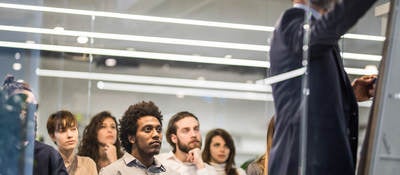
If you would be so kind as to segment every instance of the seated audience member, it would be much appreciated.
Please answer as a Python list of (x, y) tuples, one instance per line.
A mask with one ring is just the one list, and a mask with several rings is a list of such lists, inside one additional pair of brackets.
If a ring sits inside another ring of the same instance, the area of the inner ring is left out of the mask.
[(106, 111), (104, 111), (95, 115), (91, 120), (84, 130), (82, 140), (79, 145), (78, 155), (83, 156), (87, 156), (94, 160), (96, 164), (98, 172), (102, 168), (110, 164), (118, 159), (122, 157), (123, 153), (120, 147), (121, 144), (118, 138), (118, 131), (116, 118)]
[(120, 121), (120, 138), (123, 146), (126, 151), (122, 158), (121, 158), (100, 170), (100, 175), (128, 175), (132, 174), (139, 175), (145, 175), (149, 174), (154, 175), (166, 175), (172, 173), (167, 173), (165, 167), (153, 156), (160, 152), (162, 140), (162, 115), (158, 108), (152, 101), (148, 102), (142, 102), (129, 106), (125, 113)]
[(274, 131), (275, 123), (275, 116), (273, 116), (270, 120), (267, 131), (267, 152), (262, 155), (258, 158), (249, 164), (246, 170), (247, 174), (250, 175), (268, 175), (268, 158), (272, 144)]
[(53, 141), (57, 146), (60, 153), (63, 159), (69, 175), (93, 175), (97, 174), (96, 164), (93, 160), (88, 157), (82, 156), (78, 156), (73, 152), (78, 143), (78, 124), (77, 120), (73, 114), (68, 111), (62, 110), (57, 112), (50, 115), (47, 121), (47, 130), (49, 135)]
[(226, 131), (218, 128), (219, 129), (214, 129), (209, 131), (206, 136), (205, 142), (205, 146), (202, 155), (203, 161), (209, 164), (214, 167), (218, 175), (244, 175), (246, 174), (244, 170), (240, 168), (236, 168), (235, 163), (235, 147), (234, 142), (230, 134)]
[(197, 117), (193, 114), (185, 111), (186, 112), (180, 112), (171, 117), (168, 124), (166, 134), (167, 139), (168, 143), (172, 146), (173, 150), (168, 153), (164, 153), (159, 155), (159, 159), (166, 167), (177, 171), (178, 175), (216, 175), (215, 169), (211, 166), (203, 162), (201, 155), (201, 150), (200, 150), (202, 142), (200, 130), (200, 125)]
[[(27, 139), (20, 145), (19, 149), (24, 149), (29, 147), (28, 144), (34, 144), (34, 148), (33, 157), (34, 157), (33, 164), (33, 175), (66, 175), (68, 174), (66, 169), (62, 158), (56, 149), (46, 144), (36, 141), (31, 141), (34, 139)], [(24, 109), (23, 107), (19, 116), (22, 123), (23, 123), (30, 119), (31, 114), (34, 121), (35, 129), (27, 131), (28, 135), (36, 133), (37, 119), (37, 115), (36, 111), (38, 105), (35, 97), (32, 91), (27, 83), (14, 81), (14, 76), (8, 75), (5, 80), (2, 89), (6, 92), (8, 97), (11, 98), (16, 95), (24, 96), (25, 102), (26, 104)], [(24, 159), (28, 157), (20, 157)]]

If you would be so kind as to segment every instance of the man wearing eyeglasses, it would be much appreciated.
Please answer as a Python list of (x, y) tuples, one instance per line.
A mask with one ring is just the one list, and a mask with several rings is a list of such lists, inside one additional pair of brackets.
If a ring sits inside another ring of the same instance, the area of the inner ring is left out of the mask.
[[(22, 128), (22, 132), (26, 132), (21, 134), (23, 136), (21, 142), (15, 147), (25, 153), (27, 153), (26, 148), (29, 148), (29, 145), (34, 144), (33, 175), (68, 175), (62, 158), (56, 149), (50, 146), (43, 143), (37, 141), (33, 141), (34, 135), (36, 131), (37, 121), (37, 115), (36, 111), (38, 106), (36, 99), (29, 86), (29, 84), (22, 82), (15, 81), (13, 75), (7, 75), (2, 87), (5, 92), (8, 99), (12, 99), (17, 96), (23, 99), (25, 103), (21, 106), (20, 117), (21, 125), (26, 129)], [(32, 121), (35, 129), (32, 130), (28, 121)], [(22, 160), (26, 160), (25, 154), (21, 158)], [(28, 160), (23, 162), (29, 162)], [(21, 171), (19, 174), (23, 174)], [(31, 174), (28, 172), (23, 172), (26, 173)]]

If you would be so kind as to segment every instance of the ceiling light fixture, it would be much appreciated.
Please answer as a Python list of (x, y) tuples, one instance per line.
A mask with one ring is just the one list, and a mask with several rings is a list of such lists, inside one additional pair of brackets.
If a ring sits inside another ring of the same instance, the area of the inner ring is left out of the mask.
[(364, 68), (365, 69), (351, 68), (345, 68), (347, 67), (344, 68), (347, 73), (347, 74), (358, 75), (367, 75), (378, 74), (378, 71), (374, 72), (371, 72), (371, 70), (368, 70)]
[(110, 81), (130, 83), (150, 84), (157, 85), (177, 86), (184, 87), (194, 87), (199, 88), (218, 89), (229, 90), (242, 91), (265, 92), (271, 92), (271, 87), (267, 85), (259, 84), (253, 84), (233, 82), (203, 80), (172, 78), (163, 77), (145, 76), (131, 75), (102, 73), (86, 72), (73, 71), (57, 70), (37, 69), (36, 72), (37, 76), (48, 77), (66, 78), (79, 79), (93, 80), (106, 81)]
[[(274, 83), (278, 82), (275, 77), (270, 77), (262, 81), (263, 84), (254, 84), (218, 81), (200, 80), (184, 79), (160, 77), (143, 76), (115, 74), (83, 72), (56, 70), (37, 69), (36, 74), (41, 77), (71, 78), (74, 79), (99, 80), (97, 87), (103, 90), (113, 90), (129, 92), (137, 92), (161, 94), (168, 94), (180, 96), (201, 96), (225, 98), (264, 101), (274, 101), (271, 94), (272, 90), (268, 83)], [(370, 107), (372, 103), (359, 103), (361, 107)], [(304, 72), (303, 68), (298, 69), (291, 72), (298, 75), (300, 72)], [(102, 82), (104, 81), (125, 82), (123, 83)], [(142, 85), (136, 84), (125, 84), (128, 83), (139, 83)], [(287, 80), (280, 77), (281, 81)], [(292, 78), (287, 75), (287, 79)]]
[(343, 38), (352, 39), (366, 40), (373, 41), (385, 41), (385, 37), (383, 36), (366, 35), (360, 34), (351, 34), (350, 33), (343, 35)]
[(41, 44), (16, 42), (0, 41), (0, 47), (16, 48), (29, 49), (41, 50), (61, 52), (80, 53), (100, 55), (109, 56), (115, 56), (136, 58), (157, 60), (172, 61), (192, 62), (199, 63), (216, 64), (225, 65), (242, 66), (253, 67), (268, 68), (269, 66), (269, 61), (264, 61), (245, 59), (231, 59), (216, 57), (197, 56), (176, 54), (146, 52), (134, 51), (107, 49), (94, 48), (80, 47), (69, 46), (51, 45)]
[(150, 85), (128, 84), (120, 83), (115, 83), (99, 81), (97, 84), (97, 87), (102, 90), (109, 90), (129, 92), (135, 92), (157, 94), (163, 94), (174, 95), (179, 97), (188, 96), (211, 97), (219, 98), (238, 99), (244, 100), (267, 101), (273, 101), (273, 98), (271, 94), (263, 93), (248, 92), (244, 92), (224, 90), (200, 89), (193, 88), (175, 87), (162, 86)]
[[(85, 43), (88, 41), (88, 37), (94, 38), (109, 39), (117, 40), (134, 41), (144, 42), (159, 43), (167, 44), (186, 45), (195, 46), (210, 47), (223, 48), (245, 50), (258, 51), (265, 52), (269, 52), (270, 46), (266, 45), (243, 44), (241, 43), (221, 42), (198, 40), (179, 39), (173, 38), (153, 37), (130, 35), (115, 34), (105, 33), (87, 32), (79, 31), (63, 30), (59, 30), (40, 28), (13, 26), (0, 25), (0, 30), (19, 32), (25, 32), (43, 34), (61, 35), (68, 36), (78, 36), (78, 43)], [(359, 60), (370, 61), (380, 61), (382, 57), (380, 55), (364, 54), (352, 53), (344, 52), (341, 56), (345, 59)], [(229, 58), (230, 54), (224, 57)]]
[(26, 10), (46, 12), (58, 13), (80, 15), (93, 16), (114, 18), (134, 20), (156, 22), (169, 23), (189, 25), (203, 26), (224, 28), (237, 29), (247, 30), (262, 31), (268, 31), (270, 32), (274, 30), (274, 27), (255, 25), (232, 23), (219, 22), (199, 20), (182, 19), (176, 18), (158, 17), (152, 16), (138, 15), (118, 13), (99, 11), (82, 10), (74, 9), (63, 8), (51, 7), (39, 6), (18, 4), (4, 3), (0, 3), (0, 8), (9, 8), (13, 9)]
[(21, 70), (22, 66), (21, 63), (13, 63), (13, 64), (12, 66), (13, 70), (17, 71)]
[(89, 40), (90, 39), (86, 36), (78, 36), (77, 38), (77, 42), (81, 44), (86, 44)]
[(383, 56), (377, 55), (365, 54), (351, 53), (347, 52), (343, 52), (342, 54), (341, 52), (342, 57), (346, 59), (358, 60), (369, 61), (377, 61), (377, 62), (381, 61), (382, 57)]
[[(46, 12), (58, 13), (79, 15), (94, 16), (125, 19), (155, 22), (172, 23), (177, 24), (192, 25), (223, 28), (247, 30), (271, 32), (274, 30), (274, 27), (268, 26), (253, 25), (233, 23), (218, 22), (212, 21), (196, 20), (186, 19), (172, 18), (149, 16), (141, 15), (137, 15), (118, 13), (99, 11), (80, 10), (74, 9), (63, 8), (49, 7), (28, 5), (18, 4), (4, 3), (0, 3), (0, 8), (7, 8), (23, 10), (28, 10)], [(344, 38), (365, 40), (376, 41), (384, 41), (386, 37), (370, 35), (352, 34), (347, 34), (343, 36)]]
[[(169, 87), (163, 86), (143, 85), (133, 84), (115, 83), (99, 81), (97, 84), (98, 89), (105, 90), (109, 90), (127, 92), (136, 92), (143, 93), (158, 94), (175, 95), (179, 98), (183, 98), (185, 96), (213, 97), (218, 98), (238, 99), (242, 100), (263, 101), (268, 101), (272, 102), (273, 98), (272, 94), (263, 93), (245, 92), (219, 90), (199, 89), (189, 88)], [(368, 108), (372, 106), (372, 101), (367, 101), (365, 102), (358, 102), (359, 107), (366, 107)]]
[(115, 67), (117, 64), (117, 60), (113, 58), (109, 58), (105, 59), (105, 66), (110, 67)]
[(115, 40), (134, 41), (156, 43), (182, 45), (222, 48), (243, 50), (260, 51), (265, 52), (269, 51), (269, 46), (263, 45), (247, 44), (227, 42), (221, 42), (200, 40), (180, 39), (174, 38), (158, 37), (140, 36), (136, 35), (114, 34), (109, 33), (87, 32), (83, 31), (61, 30), (28, 27), (14, 26), (0, 25), (0, 30), (8, 31), (21, 32), (43, 34), (57, 35), (70, 36), (74, 36), (78, 37), (77, 42), (83, 44), (88, 42), (88, 37), (92, 38), (109, 39)]
[[(271, 64), (267, 61), (250, 60), (240, 59), (231, 59), (215, 57), (196, 56), (188, 55), (171, 54), (163, 53), (142, 52), (134, 51), (119, 50), (107, 49), (91, 48), (79, 47), (66, 46), (48, 45), (31, 43), (9, 42), (4, 41), (0, 41), (0, 47), (15, 48), (27, 49), (42, 50), (62, 52), (81, 53), (100, 55), (111, 56), (131, 57), (134, 58), (163, 60), (168, 61), (174, 61), (191, 62), (213, 64), (254, 67), (269, 68)], [(348, 74), (363, 75), (369, 75), (369, 72), (365, 71), (365, 69), (355, 68), (345, 68)]]

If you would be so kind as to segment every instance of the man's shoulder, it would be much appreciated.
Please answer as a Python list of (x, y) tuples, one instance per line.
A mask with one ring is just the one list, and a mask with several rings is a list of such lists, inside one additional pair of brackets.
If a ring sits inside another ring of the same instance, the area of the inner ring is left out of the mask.
[(296, 21), (303, 22), (304, 16), (305, 11), (303, 9), (295, 8), (289, 8), (291, 9), (287, 9), (281, 16), (279, 22), (278, 20), (278, 25), (283, 26), (287, 26), (287, 25)]
[(108, 175), (117, 174), (118, 171), (124, 166), (125, 166), (124, 162), (122, 158), (119, 159), (104, 167), (100, 169), (99, 175)]
[(167, 152), (165, 153), (161, 153), (157, 155), (155, 155), (155, 158), (161, 162), (163, 163), (164, 162), (168, 159), (173, 158), (173, 156), (174, 156), (172, 152)]

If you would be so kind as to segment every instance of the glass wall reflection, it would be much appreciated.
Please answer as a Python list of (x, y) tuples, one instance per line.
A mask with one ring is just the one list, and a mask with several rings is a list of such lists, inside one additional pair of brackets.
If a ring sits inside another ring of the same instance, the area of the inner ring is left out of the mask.
[[(171, 116), (177, 112), (187, 110), (199, 117), (203, 139), (208, 131), (214, 128), (223, 128), (232, 134), (237, 149), (236, 162), (238, 166), (263, 154), (266, 148), (266, 132), (269, 119), (275, 113), (271, 90), (268, 77), (269, 67), (269, 47), (273, 29), (276, 21), (284, 10), (292, 6), (290, 1), (237, 0), (181, 1), (148, 1), (144, 0), (132, 1), (76, 1), (72, 0), (54, 1), (41, 0), (37, 1), (5, 1), (0, 2), (1, 15), (0, 30), (1, 77), (11, 74), (29, 83), (40, 104), (36, 138), (55, 147), (46, 130), (46, 122), (50, 114), (62, 109), (69, 110), (78, 116), (80, 136), (93, 115), (106, 109), (119, 119), (130, 104), (142, 101), (153, 101), (159, 106), (163, 114), (165, 126)], [(384, 38), (382, 19), (371, 10), (340, 41), (344, 66), (351, 80), (362, 75), (378, 73), (376, 68), (379, 64)], [(371, 102), (359, 104), (360, 118), (360, 144), (362, 141)], [(172, 150), (164, 138), (161, 152)], [(385, 4), (386, 0), (380, 0), (376, 5)]]

